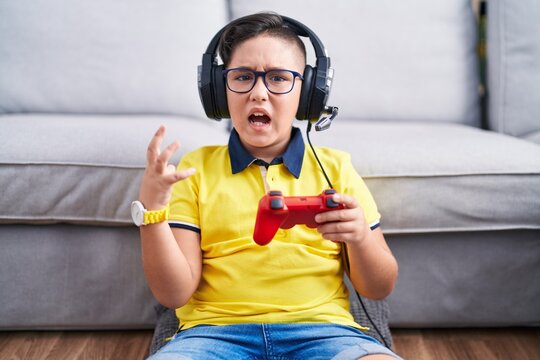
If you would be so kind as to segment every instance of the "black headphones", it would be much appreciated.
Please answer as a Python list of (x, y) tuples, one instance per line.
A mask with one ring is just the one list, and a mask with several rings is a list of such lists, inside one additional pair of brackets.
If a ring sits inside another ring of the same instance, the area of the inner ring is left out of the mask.
[[(317, 130), (323, 130), (329, 127), (331, 121), (337, 114), (337, 107), (326, 106), (333, 79), (333, 70), (330, 66), (330, 59), (327, 55), (324, 46), (316, 34), (305, 25), (289, 17), (281, 16), (285, 26), (291, 29), (299, 36), (309, 38), (314, 48), (316, 57), (316, 67), (306, 65), (304, 72), (299, 105), (296, 116), (297, 120), (309, 120), (317, 123), (315, 126)], [(198, 86), (200, 98), (207, 117), (217, 120), (230, 117), (227, 103), (226, 86), (223, 73), (224, 65), (217, 65), (217, 50), (221, 36), (227, 26), (225, 26), (214, 36), (202, 57), (202, 63), (198, 68)], [(332, 114), (330, 118), (320, 119), (323, 114)]]

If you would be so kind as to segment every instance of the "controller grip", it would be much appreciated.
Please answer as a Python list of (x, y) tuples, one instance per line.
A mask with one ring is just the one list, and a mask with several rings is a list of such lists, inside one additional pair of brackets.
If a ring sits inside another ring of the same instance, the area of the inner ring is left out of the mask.
[(288, 211), (282, 197), (273, 197), (265, 196), (260, 200), (253, 236), (253, 240), (259, 245), (267, 245), (273, 238), (283, 221), (287, 216)]

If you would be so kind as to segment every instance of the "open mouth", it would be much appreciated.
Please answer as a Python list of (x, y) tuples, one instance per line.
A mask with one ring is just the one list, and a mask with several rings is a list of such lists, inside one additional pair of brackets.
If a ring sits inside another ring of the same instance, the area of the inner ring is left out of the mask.
[(257, 126), (263, 126), (268, 125), (271, 121), (270, 117), (262, 113), (257, 112), (249, 116), (249, 121), (252, 125)]

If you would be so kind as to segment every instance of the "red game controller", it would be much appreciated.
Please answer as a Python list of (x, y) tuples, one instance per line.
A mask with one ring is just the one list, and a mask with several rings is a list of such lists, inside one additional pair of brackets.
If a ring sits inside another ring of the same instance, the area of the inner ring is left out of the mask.
[(285, 229), (289, 229), (298, 224), (304, 224), (312, 229), (319, 225), (314, 219), (315, 215), (319, 213), (339, 209), (343, 209), (343, 205), (333, 201), (332, 196), (337, 192), (333, 189), (323, 191), (320, 195), (312, 196), (291, 196), (287, 197), (283, 196), (281, 191), (271, 191), (260, 199), (257, 215), (253, 238), (256, 243), (260, 245), (266, 245), (271, 241), (279, 228)]

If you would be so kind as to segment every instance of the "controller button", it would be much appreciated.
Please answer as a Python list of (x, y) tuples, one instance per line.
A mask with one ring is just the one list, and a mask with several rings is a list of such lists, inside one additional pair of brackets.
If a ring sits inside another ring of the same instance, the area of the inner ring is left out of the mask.
[(331, 197), (327, 197), (329, 198), (326, 198), (326, 206), (329, 208), (335, 208), (339, 207), (339, 203), (335, 202)]
[(281, 191), (277, 191), (273, 190), (275, 191), (270, 191), (269, 194), (271, 196), (282, 196), (282, 192)]
[(275, 198), (270, 200), (270, 208), (274, 210), (282, 209), (283, 207), (283, 199), (281, 198)]

